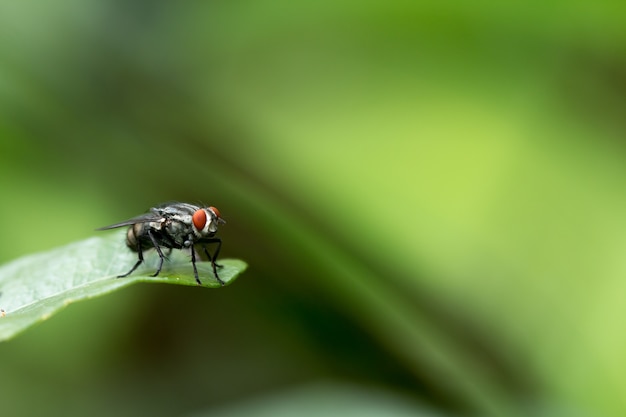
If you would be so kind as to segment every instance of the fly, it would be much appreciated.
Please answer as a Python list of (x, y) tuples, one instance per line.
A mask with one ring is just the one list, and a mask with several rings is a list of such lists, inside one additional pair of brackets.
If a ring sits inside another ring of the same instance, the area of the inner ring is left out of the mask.
[[(196, 266), (196, 255), (195, 246), (200, 244), (211, 263), (214, 275), (219, 282), (224, 285), (217, 272), (217, 267), (221, 267), (216, 262), (222, 243), (221, 239), (214, 236), (217, 231), (218, 225), (225, 223), (216, 207), (202, 207), (185, 203), (168, 203), (152, 208), (146, 213), (118, 223), (103, 227), (96, 230), (105, 230), (129, 226), (126, 238), (127, 247), (138, 254), (138, 260), (128, 272), (117, 277), (125, 277), (131, 274), (144, 260), (143, 251), (154, 248), (160, 257), (160, 261), (157, 270), (152, 276), (159, 276), (165, 257), (161, 248), (174, 249), (189, 248), (196, 282), (201, 285)], [(205, 245), (217, 243), (215, 252), (212, 257)]]

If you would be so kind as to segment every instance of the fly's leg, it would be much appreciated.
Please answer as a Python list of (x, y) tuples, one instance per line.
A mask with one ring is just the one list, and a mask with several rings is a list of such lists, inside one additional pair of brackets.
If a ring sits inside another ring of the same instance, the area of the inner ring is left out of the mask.
[(132, 268), (126, 274), (118, 275), (117, 278), (127, 277), (129, 275), (134, 271), (135, 271), (140, 264), (144, 261), (142, 247), (141, 248), (141, 244), (138, 240), (137, 244), (138, 260)]
[(156, 272), (151, 276), (155, 277), (158, 276), (162, 268), (163, 262), (165, 258), (165, 257), (151, 231), (148, 231), (148, 235), (150, 238), (160, 258), (160, 261)]
[(201, 280), (200, 282), (199, 277), (196, 265), (196, 259), (195, 250), (193, 246), (189, 249), (191, 249), (191, 260), (194, 272), (194, 276), (196, 281), (198, 285), (202, 285)]
[(176, 243), (167, 235), (165, 234), (161, 236), (164, 239), (162, 240), (167, 240), (169, 245), (170, 246), (166, 245), (165, 244), (166, 250), (165, 258), (168, 259), (172, 252), (174, 246), (176, 246)]
[(213, 271), (216, 278), (223, 286), (224, 283), (219, 276), (217, 272), (217, 267), (223, 268), (223, 266), (216, 263), (216, 261), (220, 251), (222, 242), (220, 238), (211, 238), (203, 240), (203, 243), (217, 243), (217, 247), (215, 252), (212, 257), (205, 245), (203, 245), (203, 249), (208, 258), (212, 265)]
[(214, 272), (217, 276), (216, 269), (216, 267), (222, 268), (224, 266), (222, 265), (216, 264), (216, 261), (218, 256), (221, 249), (222, 242), (220, 238), (213, 238), (209, 239), (206, 239), (202, 242), (207, 243), (218, 243), (215, 253), (212, 257), (205, 245), (203, 245), (203, 249), (209, 260), (212, 264), (214, 271)]

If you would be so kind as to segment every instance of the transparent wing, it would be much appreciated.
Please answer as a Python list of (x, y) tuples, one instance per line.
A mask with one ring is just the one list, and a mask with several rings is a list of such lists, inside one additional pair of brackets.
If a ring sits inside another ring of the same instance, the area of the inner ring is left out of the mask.
[(99, 231), (123, 227), (133, 225), (139, 223), (145, 223), (158, 221), (162, 219), (162, 216), (156, 213), (150, 212), (151, 213), (146, 213), (132, 218), (121, 222), (99, 228), (95, 229)]

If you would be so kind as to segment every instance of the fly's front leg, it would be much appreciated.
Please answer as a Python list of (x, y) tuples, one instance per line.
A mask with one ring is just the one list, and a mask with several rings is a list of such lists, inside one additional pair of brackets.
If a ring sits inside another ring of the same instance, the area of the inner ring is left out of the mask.
[[(217, 267), (224, 267), (221, 265), (217, 265), (216, 261), (220, 251), (222, 242), (220, 238), (210, 238), (202, 240), (204, 251), (212, 265), (213, 271), (216, 278), (223, 286), (224, 283), (219, 276), (217, 272)], [(211, 243), (217, 243), (217, 247), (215, 252), (212, 257), (208, 250), (204, 244), (208, 244)]]
[(221, 249), (222, 242), (220, 238), (209, 238), (211, 239), (207, 239), (203, 240), (203, 243), (218, 243), (215, 253), (212, 257), (205, 245), (203, 245), (203, 249), (209, 260), (212, 264), (213, 268), (218, 267), (222, 269), (223, 265), (216, 264), (216, 261)]
[[(199, 279), (196, 263), (196, 252), (194, 247), (193, 246), (189, 249), (191, 249), (191, 261), (193, 266), (194, 274), (196, 281), (199, 285), (203, 285)], [(217, 273), (216, 269), (215, 264), (212, 259), (212, 261), (213, 271), (215, 276), (219, 283), (223, 286), (225, 285), (225, 282), (221, 279)], [(207, 254), (209, 257), (210, 260), (210, 256), (207, 251)], [(206, 248), (204, 248), (205, 250), (206, 252)]]

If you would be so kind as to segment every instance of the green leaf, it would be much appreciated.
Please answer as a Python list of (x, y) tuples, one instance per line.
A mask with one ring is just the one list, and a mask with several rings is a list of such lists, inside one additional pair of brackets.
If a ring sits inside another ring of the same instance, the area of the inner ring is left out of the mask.
[(412, 400), (390, 392), (368, 388), (326, 382), (322, 383), (297, 387), (254, 398), (236, 402), (230, 405), (212, 408), (192, 414), (192, 417), (241, 417), (245, 416), (266, 417), (289, 417), (293, 416), (306, 417), (336, 416), (349, 417), (441, 417), (445, 415), (429, 410), (423, 405)]
[[(0, 309), (4, 311), (0, 316), (0, 341), (8, 339), (40, 321), (47, 319), (64, 307), (74, 302), (103, 295), (138, 282), (151, 282), (198, 286), (194, 278), (193, 269), (186, 251), (173, 250), (158, 277), (151, 276), (156, 270), (158, 255), (150, 253), (145, 255), (146, 261), (130, 276), (123, 278), (115, 278), (120, 274), (127, 272), (137, 260), (137, 255), (129, 250), (125, 245), (125, 231), (120, 231), (104, 237), (95, 237), (45, 252), (31, 255), (20, 258), (0, 267)], [(227, 286), (248, 267), (244, 261), (233, 259), (220, 259), (220, 263), (224, 267), (218, 270), (219, 276)], [(213, 274), (210, 263), (206, 262), (197, 263), (199, 276), (203, 287), (222, 287)]]

